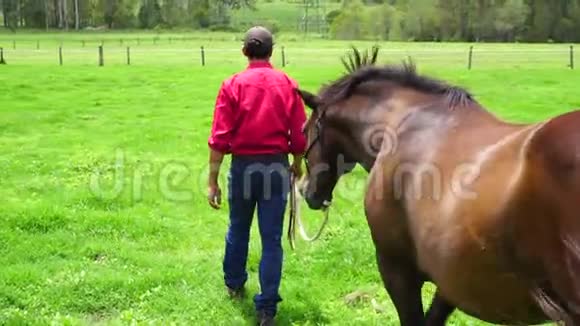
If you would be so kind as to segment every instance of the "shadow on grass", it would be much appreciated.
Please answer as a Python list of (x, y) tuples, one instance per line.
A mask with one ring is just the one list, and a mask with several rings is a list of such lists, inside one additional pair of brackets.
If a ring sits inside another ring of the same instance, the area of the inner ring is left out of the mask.
[[(299, 304), (294, 304), (288, 301), (286, 305), (281, 305), (276, 316), (276, 325), (291, 325), (296, 323), (301, 324), (328, 324), (329, 320), (324, 316), (318, 304), (313, 301), (306, 298), (301, 298)], [(236, 305), (241, 312), (246, 318), (250, 325), (256, 325), (256, 313), (253, 301), (253, 297), (248, 295), (247, 297), (237, 303)]]

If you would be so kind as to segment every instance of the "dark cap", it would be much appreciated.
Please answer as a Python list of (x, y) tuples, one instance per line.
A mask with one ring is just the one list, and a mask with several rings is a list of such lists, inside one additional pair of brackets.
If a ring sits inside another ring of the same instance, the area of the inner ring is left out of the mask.
[(268, 49), (272, 48), (273, 44), (273, 36), (269, 30), (261, 26), (256, 26), (249, 29), (246, 33), (244, 40), (244, 46), (249, 47), (256, 47), (261, 48)]

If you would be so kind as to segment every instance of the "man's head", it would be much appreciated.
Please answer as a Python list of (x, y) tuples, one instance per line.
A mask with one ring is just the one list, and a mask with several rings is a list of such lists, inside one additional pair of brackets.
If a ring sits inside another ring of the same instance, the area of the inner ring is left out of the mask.
[(256, 26), (249, 29), (246, 33), (244, 41), (243, 52), (246, 57), (251, 60), (266, 60), (270, 58), (272, 54), (273, 48), (273, 37), (271, 33), (265, 28), (260, 26)]

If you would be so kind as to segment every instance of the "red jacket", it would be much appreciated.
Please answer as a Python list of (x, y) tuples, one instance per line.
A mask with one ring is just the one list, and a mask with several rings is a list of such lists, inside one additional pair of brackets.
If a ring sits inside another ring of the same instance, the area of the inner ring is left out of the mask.
[(216, 100), (213, 123), (208, 143), (210, 147), (220, 152), (243, 155), (252, 154), (272, 154), (289, 153), (300, 154), (305, 151), (306, 139), (301, 130), (306, 120), (305, 110), (301, 97), (296, 93), (297, 83), (284, 73), (274, 69), (270, 63), (255, 61), (250, 63), (246, 70), (231, 77), (222, 83)]

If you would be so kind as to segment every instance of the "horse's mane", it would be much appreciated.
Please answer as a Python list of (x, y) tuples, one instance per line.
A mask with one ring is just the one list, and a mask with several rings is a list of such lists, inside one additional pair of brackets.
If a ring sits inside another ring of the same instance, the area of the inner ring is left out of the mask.
[(409, 58), (408, 62), (403, 61), (401, 65), (385, 65), (380, 67), (375, 65), (378, 57), (379, 48), (375, 45), (370, 52), (366, 51), (362, 53), (353, 45), (351, 53), (341, 59), (347, 71), (345, 75), (339, 79), (324, 87), (320, 95), (323, 102), (331, 104), (347, 99), (356, 91), (357, 87), (366, 82), (377, 81), (389, 81), (406, 88), (411, 88), (421, 92), (438, 95), (445, 96), (450, 106), (454, 106), (466, 104), (474, 102), (473, 96), (469, 92), (462, 88), (450, 85), (442, 81), (424, 76), (418, 74), (414, 62)]

